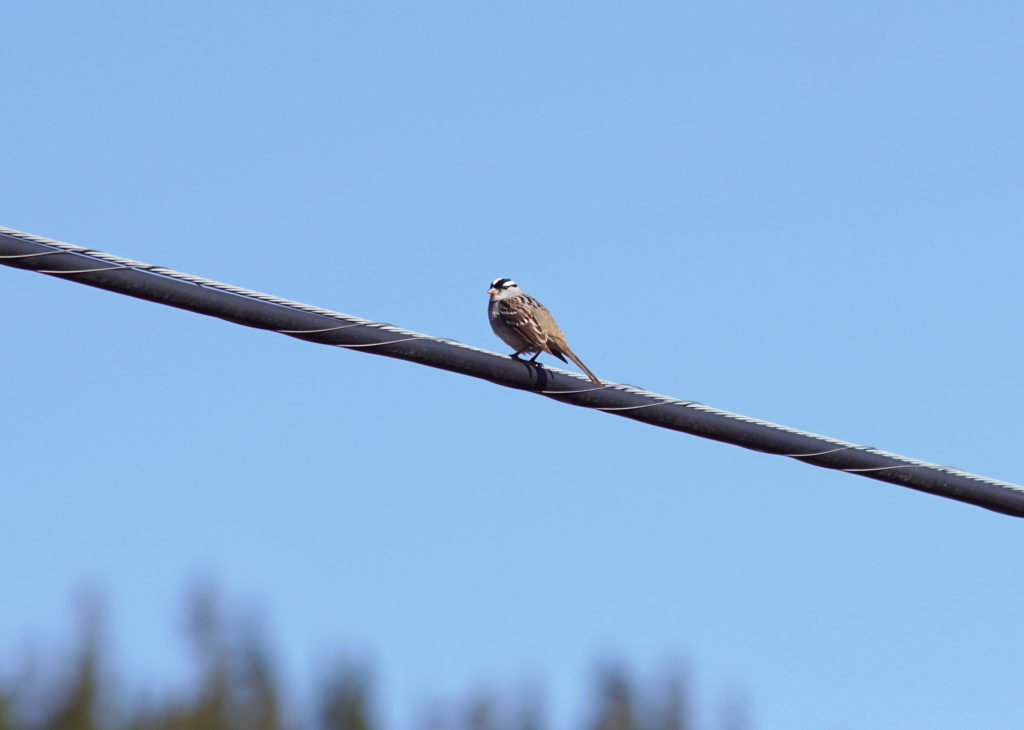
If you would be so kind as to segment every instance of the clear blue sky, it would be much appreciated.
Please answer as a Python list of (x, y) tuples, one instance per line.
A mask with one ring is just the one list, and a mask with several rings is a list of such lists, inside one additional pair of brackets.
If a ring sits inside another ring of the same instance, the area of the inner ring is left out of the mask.
[[(1021, 337), (1024, 9), (1013, 2), (487, 3), (7, 3), (0, 59), (2, 176), (0, 224), (498, 350), (485, 318), (486, 284), (510, 275), (554, 310), (582, 359), (602, 377), (1012, 481), (1021, 481)], [(127, 675), (174, 683), (189, 665), (178, 633), (183, 590), (193, 576), (208, 575), (266, 619), (295, 692), (329, 649), (353, 647), (376, 662), (385, 711), (398, 727), (428, 698), (534, 681), (546, 687), (553, 722), (576, 729), (593, 659), (619, 653), (643, 676), (675, 656), (691, 664), (700, 716), (712, 721), (723, 696), (745, 691), (756, 728), (1022, 728), (1022, 521), (907, 490), (630, 422), (410, 364), (300, 342), (6, 267), (0, 273), (5, 375), (0, 381), (3, 476), (0, 654), (12, 657), (33, 641), (60, 647), (76, 590), (90, 584), (107, 593), (114, 656)]]

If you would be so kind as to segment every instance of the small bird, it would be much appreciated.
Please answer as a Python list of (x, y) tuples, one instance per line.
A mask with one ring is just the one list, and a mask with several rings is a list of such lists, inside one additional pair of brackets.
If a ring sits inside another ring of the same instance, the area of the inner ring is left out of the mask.
[(549, 311), (538, 301), (521, 290), (514, 281), (507, 278), (498, 278), (492, 282), (488, 291), (490, 297), (488, 311), (490, 325), (497, 336), (516, 351), (511, 356), (516, 359), (522, 353), (536, 352), (531, 361), (535, 361), (541, 352), (546, 352), (566, 362), (566, 355), (597, 385), (603, 384), (583, 363), (567, 345), (563, 333)]

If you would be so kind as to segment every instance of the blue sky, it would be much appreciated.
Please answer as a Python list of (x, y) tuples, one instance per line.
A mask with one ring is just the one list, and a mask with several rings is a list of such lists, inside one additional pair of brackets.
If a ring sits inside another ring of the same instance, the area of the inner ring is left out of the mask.
[[(2, 60), (0, 224), (501, 351), (484, 318), (488, 282), (509, 275), (553, 310), (580, 356), (601, 377), (1012, 481), (1021, 481), (1019, 288), (1022, 253), (1022, 9), (1018, 3), (201, 3), (7, 4)], [(9, 657), (35, 642), (59, 651), (77, 589), (95, 585), (108, 596), (112, 649), (124, 673), (166, 690), (188, 667), (178, 631), (184, 589), (195, 576), (208, 576), (266, 620), (294, 692), (334, 648), (355, 648), (379, 667), (381, 705), (398, 728), (422, 703), (484, 686), (544, 685), (553, 723), (578, 728), (593, 659), (619, 654), (643, 677), (678, 657), (693, 668), (698, 714), (712, 722), (722, 697), (745, 693), (756, 728), (1022, 727), (1022, 522), (967, 505), (570, 407), (413, 364), (321, 347), (5, 267), (0, 272), (6, 375), (0, 384), (3, 479), (0, 646)]]

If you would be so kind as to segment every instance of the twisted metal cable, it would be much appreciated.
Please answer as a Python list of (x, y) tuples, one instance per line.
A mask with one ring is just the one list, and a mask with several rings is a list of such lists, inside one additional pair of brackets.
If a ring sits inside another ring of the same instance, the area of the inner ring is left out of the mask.
[[(621, 384), (608, 383), (595, 387), (581, 374), (517, 360), (481, 348), (330, 310), (0, 226), (0, 263), (74, 281), (323, 344), (386, 355), (481, 378), (510, 387), (527, 390), (565, 402), (821, 466), (905, 486), (1016, 516), (1024, 516), (1024, 486), (868, 447)], [(332, 319), (346, 324), (331, 325)]]

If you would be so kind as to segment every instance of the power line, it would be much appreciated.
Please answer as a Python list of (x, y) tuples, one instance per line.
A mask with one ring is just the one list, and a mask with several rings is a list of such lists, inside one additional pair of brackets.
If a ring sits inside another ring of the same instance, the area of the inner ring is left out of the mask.
[(789, 457), (812, 465), (849, 472), (1020, 517), (1024, 515), (1024, 486), (1002, 481), (823, 436), (621, 384), (595, 385), (576, 373), (515, 360), (510, 357), (456, 342), (171, 270), (0, 226), (0, 263), (219, 318), (242, 325), (273, 331), (300, 339), (402, 359), (490, 381), (503, 386), (529, 391), (560, 401), (755, 450)]

